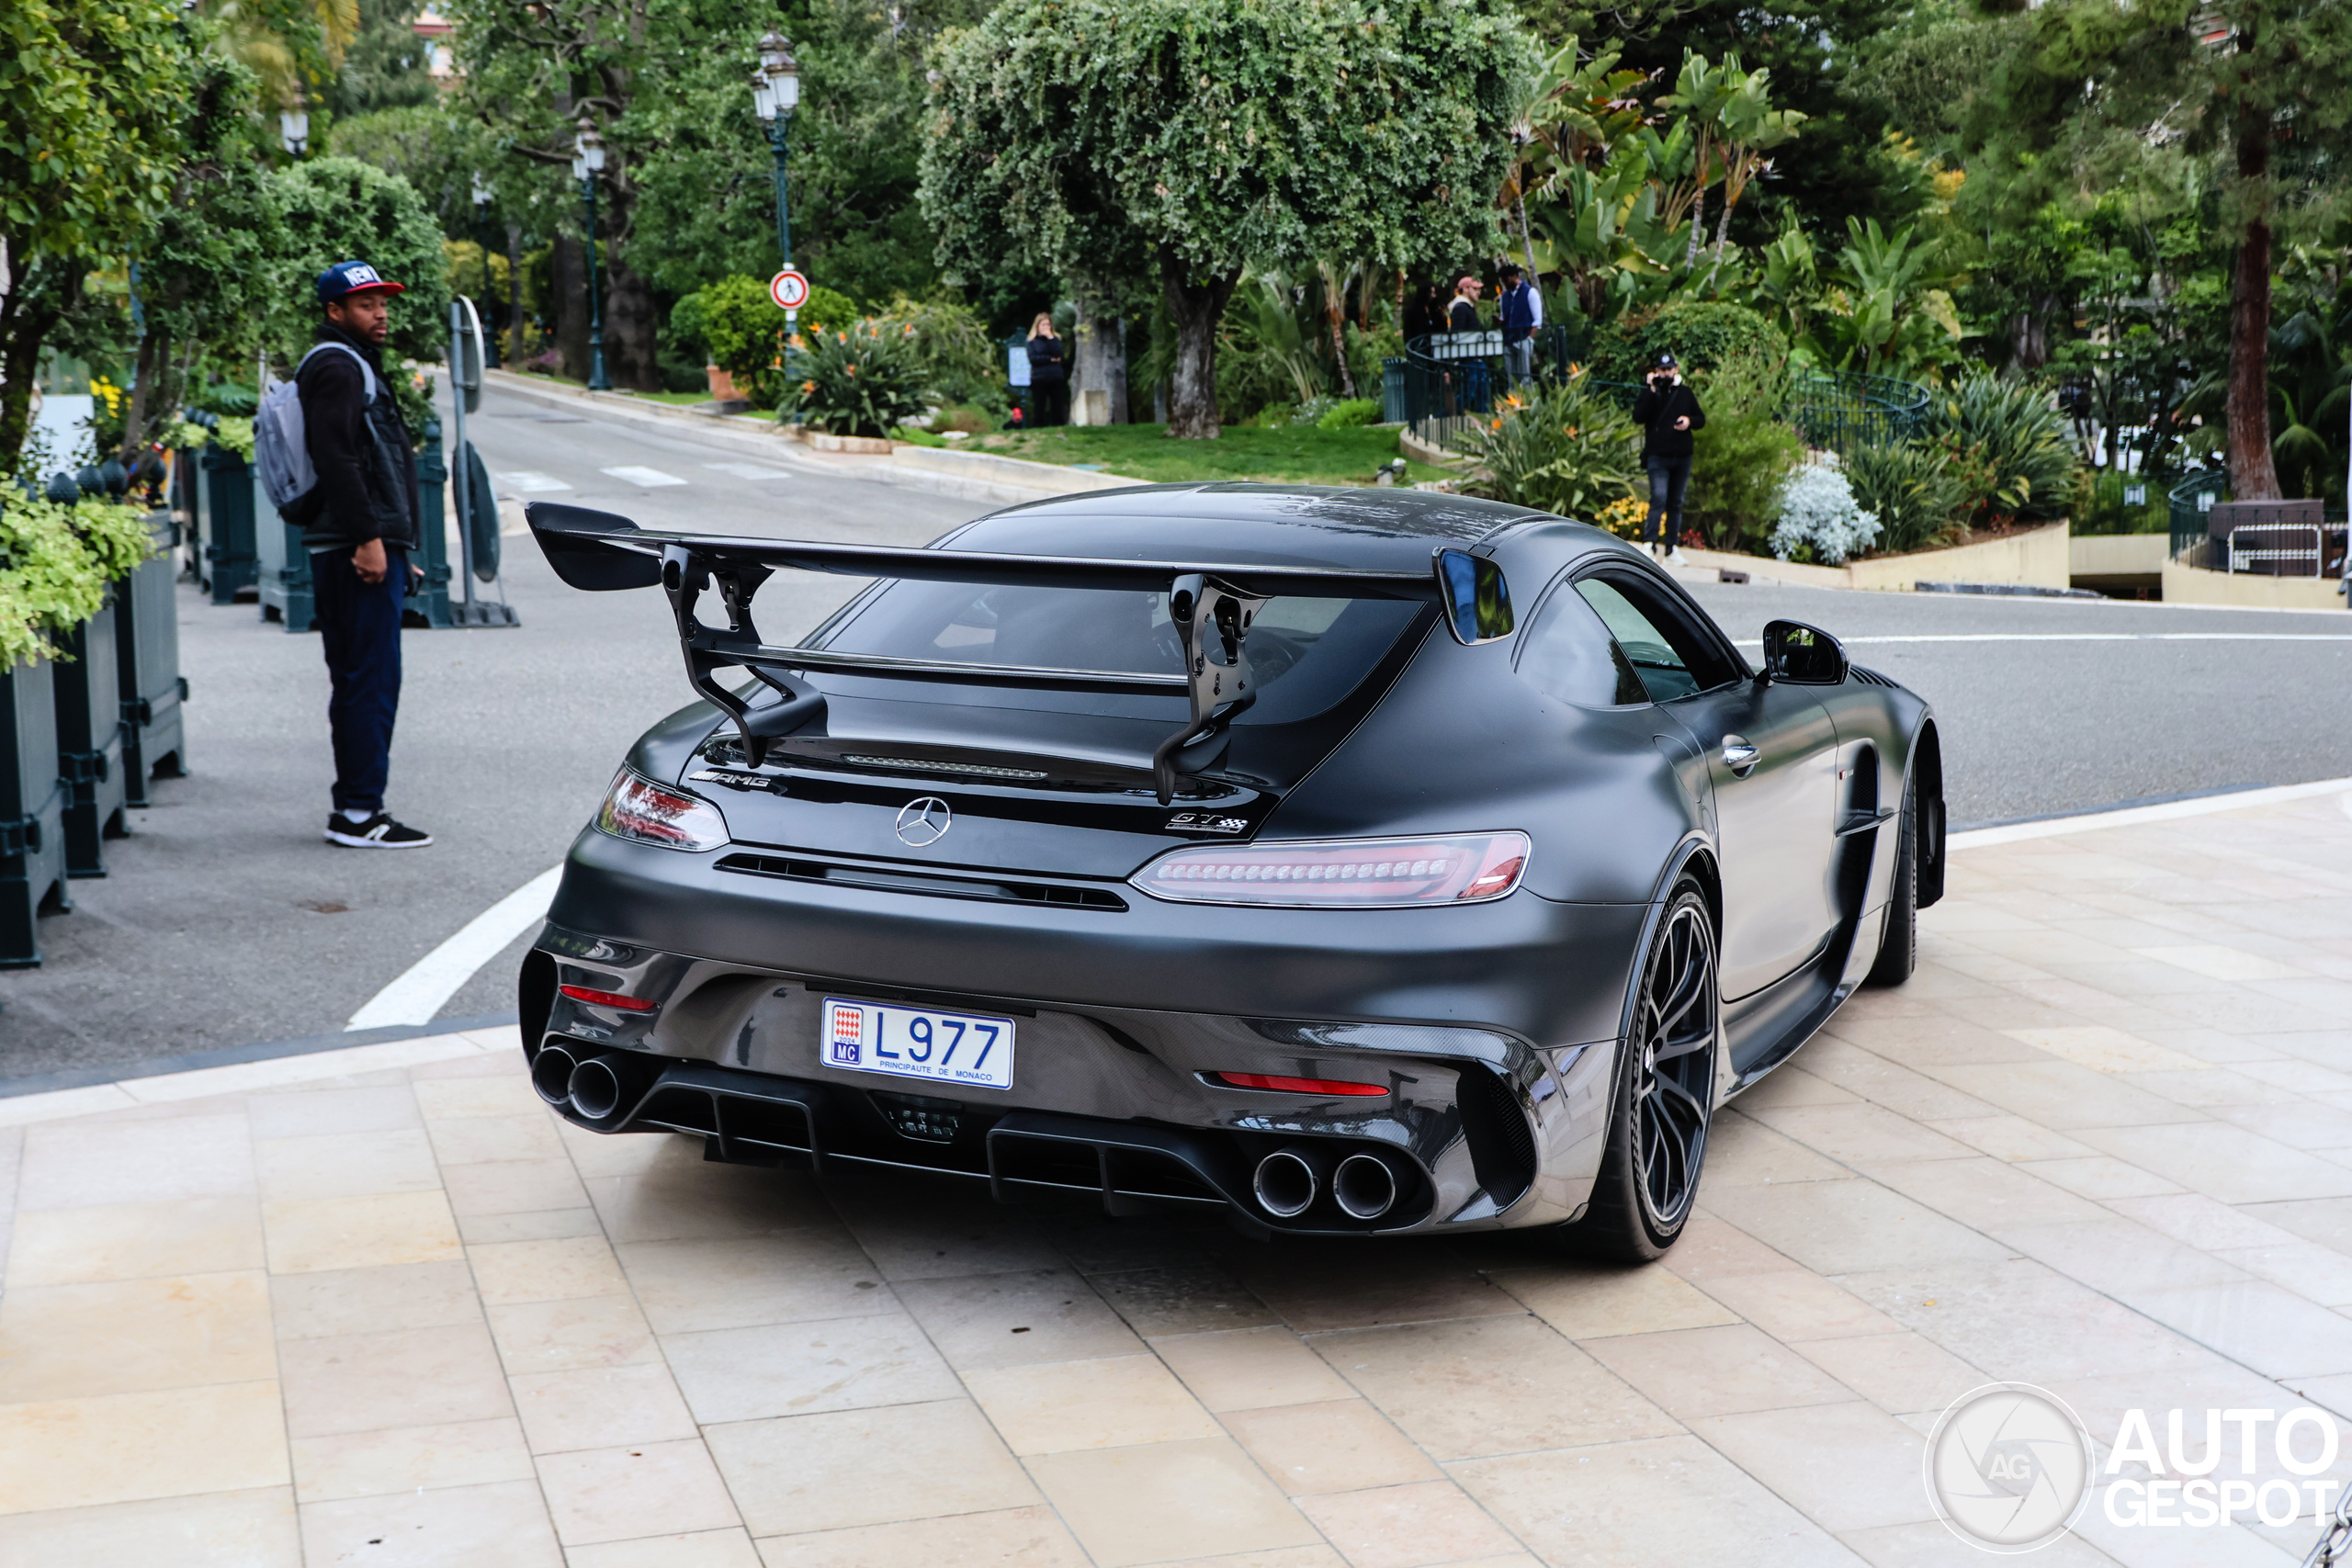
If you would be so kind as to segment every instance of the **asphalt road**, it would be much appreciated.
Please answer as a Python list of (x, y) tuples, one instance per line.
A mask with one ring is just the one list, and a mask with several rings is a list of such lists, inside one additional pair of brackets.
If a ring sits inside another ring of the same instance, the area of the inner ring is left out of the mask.
[[(688, 696), (663, 600), (656, 593), (583, 595), (560, 587), (526, 536), (508, 536), (506, 590), (524, 623), (518, 630), (412, 633), (390, 806), (439, 838), (435, 848), (405, 853), (345, 852), (321, 842), (331, 772), (324, 719), (326, 682), (315, 638), (262, 622), (253, 605), (212, 606), (184, 587), (180, 604), (192, 777), (165, 783), (109, 852), (110, 877), (73, 884), (77, 911), (43, 919), (44, 968), (0, 976), (0, 1079), (334, 1032), (379, 990), (487, 907), (559, 862), (634, 736)], [(1736, 638), (1754, 638), (1771, 617), (1804, 619), (1849, 639), (1854, 657), (1925, 694), (1942, 715), (1954, 825), (2079, 810), (2148, 797), (2352, 774), (2352, 615), (2203, 611), (2113, 604), (1860, 593), (1700, 582), (1692, 591)], [(472, 431), (503, 493), (560, 499), (622, 513), (652, 525), (918, 544), (989, 508), (695, 443), (692, 432), (646, 431), (491, 392)], [(762, 629), (782, 641), (797, 636), (856, 587), (851, 581), (785, 576), (761, 597)], [(526, 937), (481, 969), (442, 1010), (445, 1018), (511, 1011), (513, 971)]]

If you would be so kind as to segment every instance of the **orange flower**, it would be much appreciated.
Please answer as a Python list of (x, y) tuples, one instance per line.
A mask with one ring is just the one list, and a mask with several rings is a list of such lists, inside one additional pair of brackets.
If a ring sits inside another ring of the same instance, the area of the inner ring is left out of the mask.
[(845, 369), (845, 373), (849, 376), (853, 378), (857, 374), (857, 367), (854, 364), (849, 364)]
[(816, 389), (816, 383), (811, 379), (803, 381), (800, 389), (804, 396), (813, 394)]

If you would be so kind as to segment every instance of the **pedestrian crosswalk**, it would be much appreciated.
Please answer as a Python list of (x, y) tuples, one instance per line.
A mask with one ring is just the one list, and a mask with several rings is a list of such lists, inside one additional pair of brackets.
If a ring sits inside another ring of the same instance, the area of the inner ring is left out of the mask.
[[(576, 491), (577, 485), (541, 470), (514, 470), (497, 473), (500, 494), (519, 496)], [(649, 466), (625, 465), (598, 468), (600, 475), (645, 490), (689, 485), (694, 481)], [(701, 468), (746, 481), (769, 481), (796, 478), (789, 468), (749, 461), (715, 461), (703, 463)], [(591, 481), (589, 489), (598, 488)]]
[(728, 473), (738, 478), (748, 479), (788, 479), (794, 477), (789, 470), (751, 462), (710, 462), (702, 465), (707, 468)]
[(639, 465), (626, 465), (601, 468), (603, 474), (642, 488), (658, 488), (687, 484), (687, 480), (650, 467)]
[(548, 474), (537, 471), (513, 471), (501, 473), (498, 477), (511, 493), (538, 493), (571, 491), (572, 486)]

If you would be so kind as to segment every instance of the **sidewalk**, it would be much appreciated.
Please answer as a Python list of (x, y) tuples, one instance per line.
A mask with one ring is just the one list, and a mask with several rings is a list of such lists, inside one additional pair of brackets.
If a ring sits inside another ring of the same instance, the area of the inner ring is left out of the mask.
[[(843, 1183), (706, 1163), (684, 1139), (576, 1134), (533, 1097), (510, 1029), (0, 1100), (0, 1562), (37, 1564), (558, 1564), (584, 1568), (852, 1568), (1218, 1562), (1227, 1568), (1575, 1563), (1896, 1568), (1985, 1561), (1935, 1521), (1921, 1483), (1922, 1437), (1947, 1403), (1991, 1380), (2036, 1382), (2078, 1411), (2105, 1458), (2127, 1409), (2229, 1408), (2352, 1407), (2352, 794), (1969, 846), (1954, 856), (1950, 897), (1924, 918), (1922, 969), (1905, 989), (1858, 994), (1820, 1039), (1719, 1119), (1693, 1227), (1663, 1266), (1624, 1271), (1559, 1261), (1536, 1236), (1317, 1248), (1252, 1246), (1225, 1230), (1003, 1211), (929, 1183)], [(2171, 1529), (2111, 1524), (2096, 1492), (2074, 1538), (2033, 1562), (2292, 1566), (2318, 1531), (2301, 1523)]]

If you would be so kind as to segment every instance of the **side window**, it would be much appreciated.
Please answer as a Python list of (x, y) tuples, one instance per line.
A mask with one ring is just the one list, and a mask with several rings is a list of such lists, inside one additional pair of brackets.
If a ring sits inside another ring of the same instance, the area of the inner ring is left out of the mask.
[(1614, 584), (1602, 579), (1589, 579), (1577, 584), (1577, 591), (1597, 615), (1636, 671), (1653, 700), (1670, 701), (1701, 689), (1701, 684), (1668, 635)]
[(1606, 707), (1645, 704), (1651, 699), (1630, 661), (1588, 601), (1571, 587), (1550, 593), (1524, 637), (1518, 658), (1517, 673), (1548, 695), (1583, 707)]

